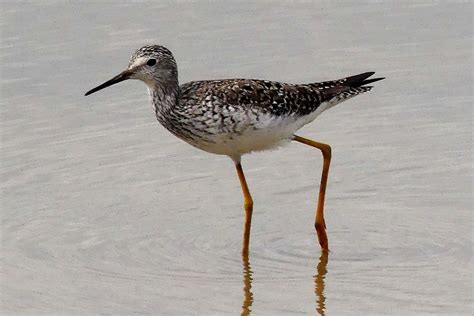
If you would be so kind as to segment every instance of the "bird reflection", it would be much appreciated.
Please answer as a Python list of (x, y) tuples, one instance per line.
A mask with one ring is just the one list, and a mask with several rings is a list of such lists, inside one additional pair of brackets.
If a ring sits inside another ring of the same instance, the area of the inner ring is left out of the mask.
[(315, 286), (316, 302), (316, 310), (318, 314), (324, 316), (326, 308), (326, 303), (325, 305), (326, 298), (324, 294), (325, 284), (325, 278), (328, 271), (327, 269), (328, 259), (328, 253), (323, 251), (319, 259), (317, 267), (317, 273), (314, 277)]
[(242, 311), (241, 315), (250, 315), (252, 303), (253, 303), (253, 294), (251, 290), (253, 278), (252, 280), (252, 271), (251, 269), (248, 255), (243, 255), (242, 257), (243, 271), (243, 282), (244, 286), (243, 287), (243, 296)]
[[(321, 256), (319, 257), (319, 261), (316, 268), (316, 275), (313, 276), (314, 278), (315, 289), (314, 289), (316, 296), (316, 310), (318, 314), (324, 316), (326, 308), (326, 298), (324, 293), (325, 285), (325, 280), (327, 272), (328, 256), (328, 252), (322, 252)], [(254, 300), (252, 290), (251, 292), (253, 278), (252, 277), (253, 272), (252, 272), (248, 255), (242, 255), (243, 273), (243, 299), (241, 316), (251, 315), (251, 307)]]

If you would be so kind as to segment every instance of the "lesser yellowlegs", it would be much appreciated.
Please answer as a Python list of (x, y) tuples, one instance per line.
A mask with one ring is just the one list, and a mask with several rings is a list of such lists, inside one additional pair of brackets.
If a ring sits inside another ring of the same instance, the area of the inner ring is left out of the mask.
[(162, 45), (148, 45), (139, 49), (132, 55), (127, 69), (108, 81), (87, 92), (88, 95), (104, 88), (128, 79), (137, 79), (143, 81), (148, 87), (149, 95), (158, 121), (175, 136), (198, 148), (211, 153), (229, 156), (234, 161), (244, 196), (245, 219), (242, 251), (243, 255), (248, 255), (253, 202), (241, 164), (242, 154), (274, 148), (292, 140), (320, 149), (323, 155), (323, 167), (315, 220), (315, 227), (322, 250), (328, 251), (328, 241), (325, 229), (324, 212), (325, 193), (331, 156), (331, 146), (295, 135), (296, 131), (306, 124), (312, 121), (321, 113), (339, 103), (372, 89), (368, 84), (385, 78), (367, 79), (375, 73), (369, 72), (332, 81), (304, 84), (291, 84), (265, 80), (245, 79), (236, 79), (193, 81), (179, 86), (177, 65), (172, 53)]

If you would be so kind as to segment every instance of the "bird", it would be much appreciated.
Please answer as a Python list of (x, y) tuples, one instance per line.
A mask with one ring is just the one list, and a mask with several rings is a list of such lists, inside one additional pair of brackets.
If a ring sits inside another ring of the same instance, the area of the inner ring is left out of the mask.
[(369, 91), (374, 87), (369, 84), (386, 78), (370, 78), (376, 72), (367, 72), (330, 81), (301, 84), (293, 84), (274, 81), (254, 79), (242, 79), (202, 80), (179, 84), (177, 63), (171, 51), (160, 45), (146, 45), (133, 52), (126, 69), (111, 79), (86, 92), (86, 96), (128, 79), (140, 80), (146, 84), (156, 118), (165, 128), (177, 137), (191, 145), (206, 152), (230, 157), (234, 163), (243, 194), (244, 222), (242, 248), (242, 255), (248, 258), (253, 204), (252, 198), (241, 163), (242, 156), (254, 152), (276, 148), (293, 141), (318, 149), (322, 152), (323, 162), (318, 198), (315, 215), (314, 225), (321, 250), (326, 254), (329, 250), (329, 246), (324, 215), (324, 203), (331, 157), (331, 146), (295, 134), (298, 130), (315, 119), (323, 112), (342, 102)]

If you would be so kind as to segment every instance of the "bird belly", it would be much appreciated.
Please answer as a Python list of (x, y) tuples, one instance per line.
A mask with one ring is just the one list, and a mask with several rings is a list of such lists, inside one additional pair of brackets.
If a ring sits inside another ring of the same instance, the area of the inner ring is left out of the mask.
[(220, 131), (215, 131), (211, 137), (208, 136), (208, 141), (201, 141), (191, 144), (198, 148), (211, 153), (230, 156), (235, 159), (239, 159), (244, 154), (256, 151), (261, 151), (273, 149), (281, 146), (289, 142), (296, 131), (306, 124), (314, 120), (320, 112), (316, 111), (305, 116), (298, 116), (290, 115), (281, 117), (268, 114), (260, 115), (258, 120), (252, 120), (252, 122), (246, 122), (243, 124), (240, 120), (240, 126), (233, 128), (221, 128)]

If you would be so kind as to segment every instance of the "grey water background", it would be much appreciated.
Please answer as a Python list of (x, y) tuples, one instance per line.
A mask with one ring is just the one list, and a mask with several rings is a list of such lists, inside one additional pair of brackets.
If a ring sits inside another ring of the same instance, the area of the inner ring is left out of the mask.
[[(473, 314), (472, 140), (472, 2), (266, 2), (60, 2), (50, 1), (22, 3), (3, 1), (1, 5), (1, 314), (6, 315), (82, 315), (105, 314), (214, 315), (254, 314), (259, 315), (308, 314), (346, 315), (417, 314), (469, 315)], [(299, 134), (333, 145), (333, 156), (326, 202), (326, 217), (331, 250), (329, 258), (321, 258), (312, 224), (322, 160), (319, 152), (299, 144), (245, 157), (243, 163), (255, 201), (250, 260), (244, 269), (240, 255), (243, 216), (241, 190), (230, 159), (201, 152), (176, 139), (155, 121), (143, 83), (128, 81), (86, 98), (84, 92), (123, 70), (132, 51), (146, 43), (161, 43), (175, 53), (182, 83), (200, 79), (246, 77), (295, 82), (322, 81), (373, 70), (388, 79), (376, 83), (373, 91), (335, 107), (304, 128)]]

